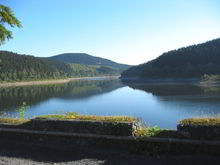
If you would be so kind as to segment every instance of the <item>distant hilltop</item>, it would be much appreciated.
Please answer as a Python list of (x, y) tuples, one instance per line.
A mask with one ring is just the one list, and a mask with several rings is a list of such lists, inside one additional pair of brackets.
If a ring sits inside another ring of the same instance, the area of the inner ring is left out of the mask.
[(19, 81), (51, 79), (55, 79), (77, 77), (83, 77), (106, 76), (117, 76), (121, 74), (121, 72), (130, 67), (129, 65), (121, 64), (105, 59), (88, 55), (83, 53), (68, 53), (55, 56), (49, 57), (44, 58), (27, 55), (22, 55), (15, 53), (7, 51), (0, 51), (0, 82), (7, 81)]
[(199, 78), (205, 74), (213, 74), (215, 75), (220, 74), (220, 38), (213, 40), (201, 44), (185, 47), (175, 50), (170, 51), (162, 54), (162, 55), (155, 59), (146, 63), (136, 66), (130, 68), (122, 73), (121, 76), (122, 79), (137, 79), (160, 78)]
[(116, 68), (120, 70), (125, 70), (132, 66), (124, 64), (120, 64), (113, 61), (99, 57), (97, 57), (84, 53), (63, 53), (65, 54), (61, 54), (47, 58), (49, 59), (70, 63), (80, 64), (89, 65), (97, 65), (102, 66), (100, 65)]

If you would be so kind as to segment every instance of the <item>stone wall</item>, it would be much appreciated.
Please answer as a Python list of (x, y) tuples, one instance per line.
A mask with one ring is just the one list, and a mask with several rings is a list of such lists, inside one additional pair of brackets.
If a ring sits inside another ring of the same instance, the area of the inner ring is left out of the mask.
[(216, 125), (215, 126), (207, 125), (180, 125), (180, 123), (177, 127), (178, 132), (183, 136), (186, 138), (194, 139), (198, 139), (213, 140), (220, 140), (220, 126)]
[(63, 132), (72, 133), (77, 133), (96, 134), (102, 135), (123, 136), (132, 136), (133, 131), (140, 125), (138, 123), (130, 122), (109, 122), (95, 121), (75, 120), (69, 120), (43, 119), (33, 119), (28, 122), (24, 124), (20, 125), (13, 126), (11, 125), (0, 125), (0, 129), (1, 127), (8, 128), (16, 128), (43, 131)]
[(71, 133), (53, 132), (37, 131), (20, 129), (16, 129), (0, 128), (0, 140), (6, 140), (10, 141), (11, 140), (18, 143), (34, 143), (40, 145), (48, 146), (52, 146), (57, 148), (62, 147), (73, 148), (77, 146), (83, 147), (87, 147), (92, 148), (92, 147), (99, 148), (103, 148), (113, 150), (123, 151), (135, 153), (140, 153), (149, 155), (168, 154), (189, 154), (220, 155), (220, 141), (208, 141), (188, 140), (182, 139), (160, 138), (137, 138), (129, 136), (129, 137), (102, 135), (89, 134)]

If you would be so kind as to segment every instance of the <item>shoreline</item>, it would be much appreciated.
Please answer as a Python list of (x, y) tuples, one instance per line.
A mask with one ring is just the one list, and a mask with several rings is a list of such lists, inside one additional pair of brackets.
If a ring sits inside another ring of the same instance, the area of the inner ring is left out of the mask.
[(10, 82), (6, 82), (0, 83), (0, 88), (3, 87), (9, 87), (26, 86), (41, 85), (58, 84), (67, 83), (74, 80), (93, 79), (107, 78), (110, 79), (118, 78), (120, 76), (99, 76), (97, 77), (78, 77), (62, 79), (48, 80), (44, 80), (28, 81), (24, 81)]
[(120, 78), (122, 82), (126, 84), (126, 83), (129, 84), (136, 84), (140, 85), (149, 84), (159, 85), (168, 84), (193, 84), (198, 85), (201, 81), (201, 79), (199, 78), (143, 78), (133, 77), (130, 77), (126, 78)]
[(190, 84), (202, 87), (216, 87), (220, 86), (220, 81), (216, 81), (210, 80), (207, 81), (200, 78), (141, 78), (135, 77), (121, 78), (120, 76), (121, 81), (126, 84), (147, 85), (146, 84), (163, 85), (168, 85), (166, 84), (175, 85)]

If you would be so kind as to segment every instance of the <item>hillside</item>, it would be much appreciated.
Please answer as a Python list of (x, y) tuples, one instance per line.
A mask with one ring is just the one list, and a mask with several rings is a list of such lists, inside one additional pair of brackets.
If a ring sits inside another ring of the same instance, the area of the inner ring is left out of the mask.
[(16, 53), (5, 51), (0, 51), (0, 81), (15, 81), (32, 80), (49, 79), (53, 79), (71, 77), (97, 76), (112, 75), (116, 75), (120, 74), (115, 69), (103, 66), (91, 66), (79, 64), (71, 64), (59, 61), (55, 61), (50, 59), (44, 58), (40, 58), (32, 56), (26, 55), (20, 55)]
[(98, 57), (92, 56), (88, 54), (82, 53), (64, 53), (66, 54), (62, 54), (50, 57), (47, 59), (51, 59), (53, 60), (65, 62), (77, 64), (93, 65), (98, 66), (104, 66), (108, 67), (115, 68), (122, 71), (128, 69), (130, 67), (129, 65), (121, 64), (115, 62), (110, 60)]
[(197, 78), (202, 76), (205, 74), (220, 74), (220, 38), (208, 42), (196, 45), (186, 47), (164, 53), (160, 56), (154, 60), (148, 62), (131, 68), (122, 73), (121, 79), (132, 78)]

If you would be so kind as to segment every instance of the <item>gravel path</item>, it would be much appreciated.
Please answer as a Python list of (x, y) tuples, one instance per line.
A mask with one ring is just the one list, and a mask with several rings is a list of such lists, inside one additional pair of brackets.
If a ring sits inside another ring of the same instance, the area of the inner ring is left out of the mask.
[(71, 148), (66, 146), (58, 147), (44, 145), (40, 145), (20, 142), (11, 142), (4, 140), (0, 140), (0, 165), (27, 165), (56, 164), (67, 165), (71, 164), (80, 165), (115, 165), (137, 165), (141, 164), (156, 165), (164, 164), (175, 165), (185, 165), (189, 164), (196, 165), (201, 165), (205, 164), (218, 165), (220, 164), (220, 157), (216, 156), (206, 156), (202, 155), (192, 156), (188, 155), (180, 156), (172, 156), (170, 155), (158, 157), (154, 156), (137, 155), (129, 153), (123, 153), (118, 151), (106, 150), (102, 149), (82, 148), (77, 147)]

